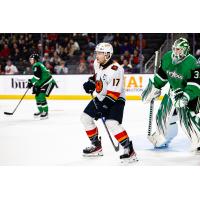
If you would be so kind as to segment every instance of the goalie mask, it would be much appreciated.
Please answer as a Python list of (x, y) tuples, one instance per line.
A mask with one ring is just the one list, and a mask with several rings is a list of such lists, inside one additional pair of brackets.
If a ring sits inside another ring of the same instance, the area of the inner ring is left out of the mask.
[(105, 56), (105, 61), (108, 62), (108, 59), (109, 61), (113, 54), (113, 48), (111, 44), (107, 43), (100, 43), (96, 46), (95, 51), (95, 53), (99, 52), (103, 52)]
[(172, 60), (173, 64), (178, 64), (182, 62), (185, 58), (185, 57), (189, 55), (190, 47), (188, 42), (187, 39), (183, 38), (178, 38), (180, 39), (177, 39), (174, 43), (172, 47)]

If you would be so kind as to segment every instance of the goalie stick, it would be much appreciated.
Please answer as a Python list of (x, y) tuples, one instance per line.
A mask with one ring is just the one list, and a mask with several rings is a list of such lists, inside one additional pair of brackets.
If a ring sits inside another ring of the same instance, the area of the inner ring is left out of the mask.
[[(148, 130), (148, 135), (151, 135), (152, 125), (153, 115), (154, 105), (155, 99), (152, 99), (152, 101), (150, 103), (149, 119)], [(158, 51), (156, 51), (155, 54), (155, 61), (154, 72), (154, 76), (156, 74), (158, 61)]]

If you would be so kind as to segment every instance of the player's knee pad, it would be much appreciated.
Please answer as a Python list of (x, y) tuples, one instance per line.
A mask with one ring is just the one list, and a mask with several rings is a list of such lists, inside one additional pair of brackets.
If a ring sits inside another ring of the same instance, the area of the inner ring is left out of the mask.
[(81, 115), (80, 119), (86, 130), (91, 130), (95, 128), (96, 126), (92, 117), (91, 117), (87, 114), (83, 112)]
[(108, 129), (108, 130), (114, 134), (118, 133), (124, 130), (120, 125), (118, 121), (114, 120), (106, 120), (106, 122), (105, 122)]

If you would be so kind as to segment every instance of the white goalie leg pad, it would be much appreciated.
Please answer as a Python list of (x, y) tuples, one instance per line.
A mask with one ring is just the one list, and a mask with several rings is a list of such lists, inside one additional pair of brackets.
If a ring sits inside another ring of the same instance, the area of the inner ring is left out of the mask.
[(178, 132), (178, 126), (176, 122), (178, 120), (178, 116), (177, 115), (173, 115), (175, 116), (172, 116), (169, 122), (169, 126), (167, 128), (165, 136), (167, 143), (170, 143), (173, 138), (177, 136)]
[(94, 121), (92, 117), (91, 117), (87, 114), (83, 112), (81, 115), (81, 118), (80, 119), (82, 123), (85, 128), (85, 130), (91, 130), (96, 128), (95, 122)]
[(153, 134), (147, 136), (148, 140), (155, 146), (153, 147), (161, 147), (166, 146), (164, 145), (168, 142), (167, 141), (163, 134), (162, 134), (158, 132), (154, 132)]
[(183, 130), (190, 140), (191, 142), (191, 150), (196, 152), (197, 148), (200, 148), (200, 118), (193, 112), (192, 112), (187, 108), (180, 108), (179, 110), (178, 108), (180, 120), (180, 124)]
[(124, 128), (120, 125), (118, 121), (114, 120), (106, 120), (106, 122), (105, 122), (107, 127), (109, 131), (110, 132), (114, 135), (115, 135), (119, 133), (124, 131)]
[[(166, 134), (167, 135), (163, 135), (163, 134), (158, 132), (158, 131), (151, 135), (147, 135), (149, 136), (147, 137), (152, 144), (156, 147), (162, 147), (170, 143), (173, 138), (177, 136), (178, 132), (178, 126), (176, 122), (171, 122), (167, 129)], [(177, 116), (176, 117), (177, 119)]]
[(149, 140), (153, 143), (155, 147), (161, 147), (166, 145), (170, 143), (173, 138), (177, 135), (178, 131), (178, 127), (176, 123), (176, 122), (178, 119), (176, 112), (171, 100), (167, 94), (166, 94), (163, 99), (160, 106), (156, 116), (156, 132), (148, 137)]

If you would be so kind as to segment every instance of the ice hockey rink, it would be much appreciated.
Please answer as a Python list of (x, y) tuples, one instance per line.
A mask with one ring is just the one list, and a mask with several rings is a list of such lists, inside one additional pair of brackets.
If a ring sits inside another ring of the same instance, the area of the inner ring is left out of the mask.
[[(82, 149), (90, 144), (80, 120), (80, 115), (84, 108), (87, 104), (89, 100), (76, 101), (49, 100), (49, 119), (46, 120), (34, 119), (33, 114), (36, 110), (35, 100), (23, 100), (14, 115), (4, 115), (3, 111), (12, 112), (19, 100), (0, 100), (0, 122), (1, 126), (0, 137), (0, 165), (53, 165), (76, 166), (120, 166), (125, 164), (120, 163), (119, 156), (122, 152), (122, 148), (119, 152), (115, 152), (100, 119), (97, 123), (102, 140), (104, 156), (96, 158), (86, 158), (82, 156)], [(147, 133), (148, 121), (149, 105), (145, 105), (140, 101), (132, 101), (128, 100), (126, 104), (123, 124), (133, 142), (139, 161), (128, 165), (138, 166), (145, 165), (156, 165), (161, 166), (175, 165), (188, 166), (200, 165), (200, 156), (190, 152), (190, 143), (186, 136), (179, 130), (179, 134), (170, 145), (168, 149), (154, 149), (146, 137)], [(154, 114), (160, 102), (158, 101), (155, 105)]]

